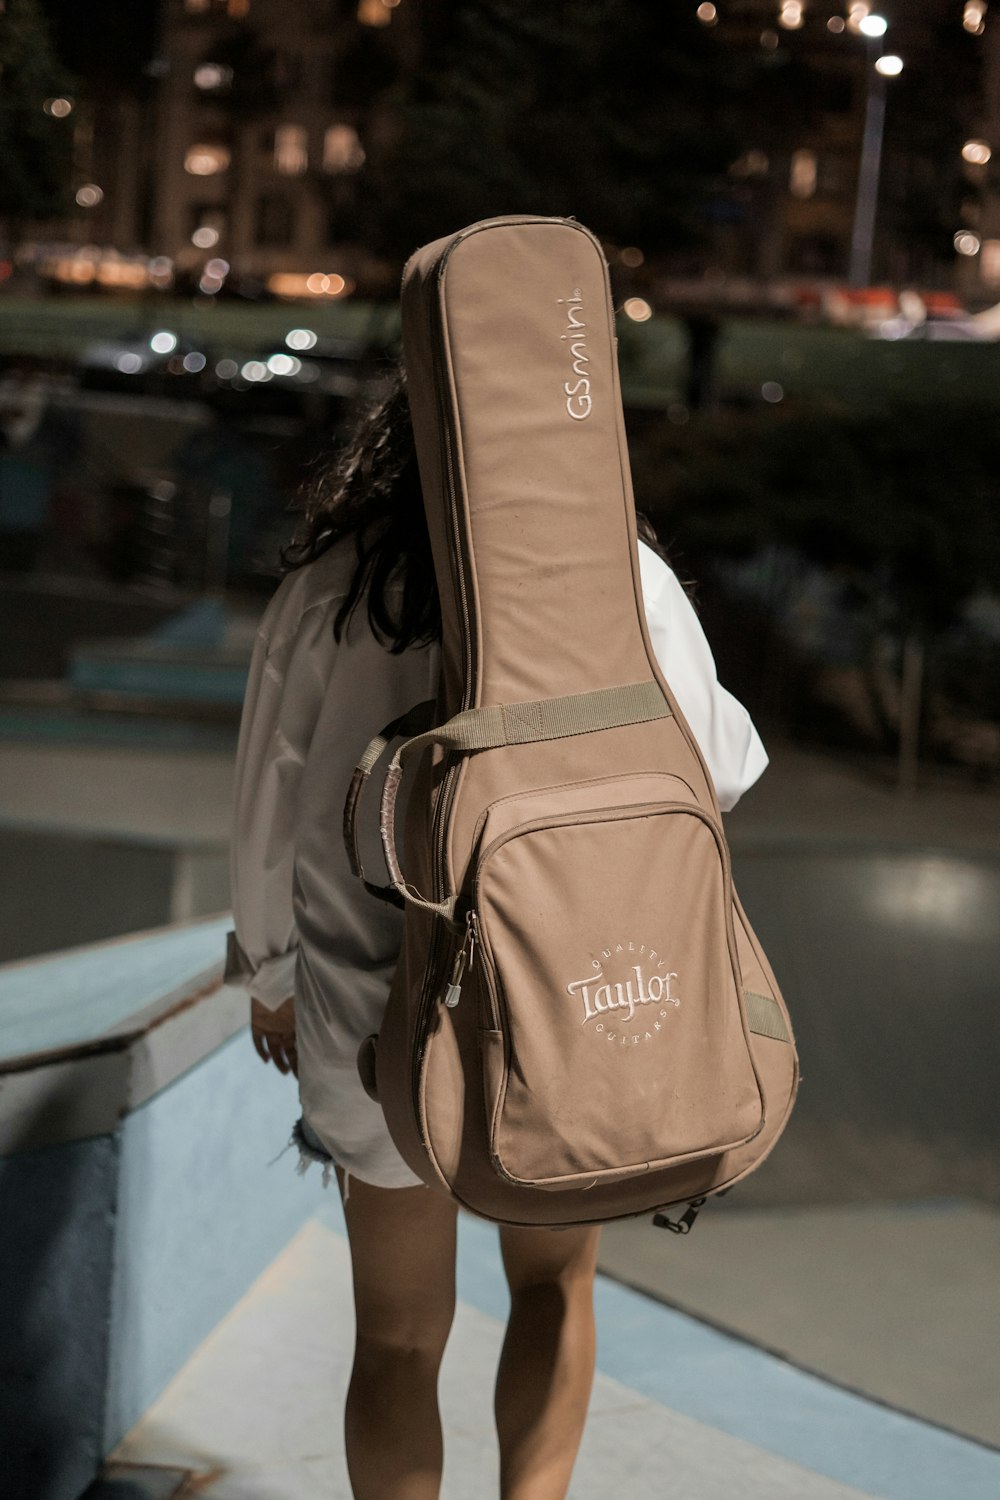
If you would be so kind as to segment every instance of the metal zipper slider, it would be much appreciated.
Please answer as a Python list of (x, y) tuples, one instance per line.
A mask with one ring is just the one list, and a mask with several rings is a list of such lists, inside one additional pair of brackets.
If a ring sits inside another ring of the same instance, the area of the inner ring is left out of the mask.
[(474, 911), (469, 911), (466, 921), (466, 934), (462, 946), (456, 956), (452, 971), (450, 982), (445, 992), (444, 1003), (447, 1008), (453, 1008), (457, 1006), (461, 997), (461, 990), (464, 975), (473, 958), (476, 940), (476, 931), (477, 919)]

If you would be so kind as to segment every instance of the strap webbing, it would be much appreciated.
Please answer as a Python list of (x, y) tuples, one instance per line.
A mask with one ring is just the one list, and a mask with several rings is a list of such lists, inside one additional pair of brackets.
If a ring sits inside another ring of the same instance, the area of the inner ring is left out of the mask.
[(462, 711), (444, 723), (406, 741), (394, 754), (383, 785), (380, 826), (386, 863), (393, 887), (404, 901), (452, 919), (457, 898), (453, 892), (437, 902), (427, 899), (406, 882), (398, 862), (394, 835), (395, 806), (405, 758), (433, 743), (463, 753), (567, 737), (672, 717), (672, 711), (656, 681), (646, 681), (560, 697), (486, 706)]
[(773, 998), (755, 992), (743, 991), (749, 1029), (756, 1034), (780, 1041), (788, 1042), (790, 1038), (783, 1014), (778, 1004)]
[(402, 898), (393, 886), (379, 886), (367, 880), (363, 870), (357, 836), (357, 818), (360, 799), (371, 772), (392, 740), (401, 734), (410, 736), (416, 731), (424, 731), (434, 720), (435, 700), (425, 700), (391, 722), (369, 743), (356, 768), (348, 792), (344, 808), (343, 835), (352, 873), (362, 880), (371, 894), (394, 905), (402, 906)]
[(427, 744), (437, 743), (449, 749), (468, 752), (538, 742), (642, 723), (671, 716), (671, 711), (657, 682), (650, 680), (577, 694), (463, 710), (444, 724), (415, 737), (402, 746), (395, 759), (400, 761)]

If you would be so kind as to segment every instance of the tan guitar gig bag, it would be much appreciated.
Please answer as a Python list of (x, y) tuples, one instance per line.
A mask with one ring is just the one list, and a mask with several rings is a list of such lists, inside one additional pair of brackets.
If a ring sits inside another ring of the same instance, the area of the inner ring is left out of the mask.
[[(383, 792), (381, 831), (393, 892), (406, 906), (405, 941), (377, 1045), (361, 1053), (394, 1140), (413, 1172), (488, 1219), (525, 1225), (591, 1223), (699, 1201), (744, 1177), (767, 1156), (788, 1119), (799, 1077), (791, 1024), (775, 978), (735, 895), (718, 803), (705, 763), (653, 655), (645, 623), (606, 263), (596, 239), (574, 221), (514, 216), (480, 223), (418, 251), (405, 269), (402, 298), (405, 367), (443, 619), (439, 698), (386, 730), (360, 763), (346, 807), (347, 842), (360, 876), (353, 825), (361, 790), (392, 735), (410, 735), (391, 761)], [(397, 849), (395, 803), (404, 778), (406, 814)]]

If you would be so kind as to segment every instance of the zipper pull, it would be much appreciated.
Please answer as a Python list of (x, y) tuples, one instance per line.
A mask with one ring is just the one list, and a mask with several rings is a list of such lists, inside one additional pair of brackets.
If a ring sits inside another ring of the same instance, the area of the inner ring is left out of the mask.
[(457, 1006), (461, 997), (461, 990), (464, 975), (473, 958), (475, 948), (477, 920), (475, 912), (469, 911), (466, 921), (466, 934), (462, 946), (456, 956), (451, 975), (444, 997), (444, 1003), (447, 1008), (453, 1008)]

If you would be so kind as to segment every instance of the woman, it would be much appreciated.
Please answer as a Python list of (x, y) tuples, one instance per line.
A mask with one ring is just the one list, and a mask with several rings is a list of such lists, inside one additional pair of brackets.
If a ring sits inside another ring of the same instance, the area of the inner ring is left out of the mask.
[[(347, 1463), (356, 1500), (436, 1500), (443, 1458), (436, 1381), (454, 1310), (456, 1209), (452, 1201), (420, 1184), (394, 1148), (379, 1108), (361, 1087), (355, 1059), (362, 1040), (378, 1030), (401, 940), (401, 913), (371, 898), (350, 872), (339, 832), (344, 797), (357, 756), (379, 728), (437, 690), (440, 615), (404, 384), (401, 377), (361, 426), (329, 484), (316, 492), (285, 560), (290, 571), (266, 610), (258, 631), (240, 734), (231, 883), (237, 936), (246, 960), (254, 1042), (262, 1059), (299, 1079), (301, 1114), (293, 1133), (305, 1165), (316, 1159), (338, 1174), (350, 1242), (357, 1318), (355, 1358), (346, 1407)], [(500, 1228), (500, 1241), (512, 1304), (494, 1395), (504, 1500), (560, 1500), (566, 1493), (585, 1418), (594, 1368), (593, 1288), (599, 1229)], [(717, 682), (712, 655), (685, 592), (661, 556), (641, 545), (642, 586), (653, 647), (710, 768), (723, 809), (730, 808), (768, 763), (748, 714)]]

